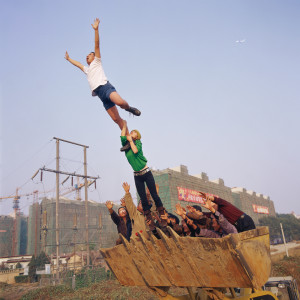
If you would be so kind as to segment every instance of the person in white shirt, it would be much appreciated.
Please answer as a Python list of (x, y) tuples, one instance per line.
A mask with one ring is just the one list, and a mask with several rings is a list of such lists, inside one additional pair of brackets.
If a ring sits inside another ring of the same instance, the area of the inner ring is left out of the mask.
[(117, 123), (121, 130), (123, 127), (123, 120), (120, 116), (118, 112), (117, 105), (129, 112), (137, 116), (138, 116), (142, 113), (137, 109), (130, 106), (116, 91), (116, 90), (112, 84), (110, 84), (105, 75), (102, 65), (99, 42), (99, 34), (98, 29), (100, 21), (97, 17), (92, 25), (95, 32), (95, 51), (87, 55), (86, 61), (89, 66), (87, 67), (81, 64), (81, 63), (70, 58), (67, 50), (65, 54), (65, 59), (71, 63), (75, 66), (79, 68), (86, 74), (93, 96), (98, 96), (103, 103), (104, 107), (114, 122)]

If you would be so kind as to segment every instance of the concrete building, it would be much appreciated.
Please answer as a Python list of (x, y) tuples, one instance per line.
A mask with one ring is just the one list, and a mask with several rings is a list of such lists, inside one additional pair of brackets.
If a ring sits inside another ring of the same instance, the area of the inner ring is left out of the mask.
[[(30, 206), (28, 221), (28, 239), (27, 254), (39, 254), (42, 250), (48, 254), (56, 254), (56, 200), (52, 199), (44, 198), (40, 204), (34, 204)], [(71, 253), (77, 251), (85, 250), (85, 201), (71, 200), (65, 198), (59, 198), (59, 228), (60, 254)], [(90, 249), (98, 249), (101, 247), (111, 247), (115, 245), (115, 242), (118, 237), (116, 226), (111, 219), (105, 204), (92, 201), (89, 200), (88, 205), (89, 241)]]
[(1, 215), (0, 218), (0, 257), (6, 257), (11, 255), (12, 253), (12, 243), (13, 225), (14, 219), (13, 217)]
[(152, 170), (153, 175), (156, 183), (159, 187), (159, 194), (164, 205), (169, 212), (175, 211), (175, 205), (180, 202), (181, 204), (192, 205), (199, 203), (202, 201), (197, 192), (200, 191), (218, 196), (228, 201), (240, 209), (253, 218), (255, 224), (258, 224), (258, 220), (263, 216), (276, 216), (274, 204), (269, 197), (252, 191), (248, 191), (243, 188), (234, 188), (228, 187), (224, 184), (224, 180), (220, 178), (216, 180), (210, 180), (206, 173), (202, 173), (195, 175), (189, 175), (187, 166), (181, 165), (179, 167), (162, 170)]
[(4, 257), (0, 257), (0, 265), (2, 264), (6, 267), (10, 269), (16, 269), (16, 265), (19, 263), (23, 269), (27, 267), (32, 257), (32, 255), (19, 255), (17, 256), (12, 256)]

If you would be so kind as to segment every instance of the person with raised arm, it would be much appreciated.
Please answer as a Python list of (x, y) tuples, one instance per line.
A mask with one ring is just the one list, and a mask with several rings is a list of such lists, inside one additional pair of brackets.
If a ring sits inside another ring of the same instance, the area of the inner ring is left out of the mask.
[[(154, 200), (159, 216), (165, 215), (166, 213), (165, 209), (159, 196), (156, 187), (154, 178), (152, 173), (150, 169), (147, 165), (147, 160), (143, 153), (141, 139), (141, 135), (139, 131), (135, 129), (128, 133), (127, 123), (125, 120), (121, 133), (121, 142), (123, 147), (128, 141), (131, 148), (125, 151), (125, 155), (129, 163), (134, 171), (134, 178), (137, 191), (141, 201), (145, 217), (150, 230), (153, 231), (156, 229), (154, 221), (151, 214), (151, 204), (149, 204), (146, 193), (145, 184), (146, 183), (152, 198)], [(160, 225), (163, 227), (167, 226), (167, 220), (162, 220)]]
[[(121, 201), (122, 206), (118, 209), (118, 215), (113, 209), (113, 202), (107, 200), (105, 204), (110, 214), (112, 221), (116, 224), (117, 228), (119, 234), (122, 234), (129, 242), (131, 237), (132, 229), (132, 225), (131, 220), (128, 215), (127, 209), (123, 206), (124, 202), (122, 198)], [(118, 238), (116, 242), (116, 245), (121, 244), (122, 242), (120, 238)]]
[(238, 233), (238, 232), (235, 226), (230, 223), (217, 209), (218, 209), (218, 205), (211, 201), (210, 197), (208, 196), (207, 195), (205, 202), (202, 206), (211, 211), (212, 215), (212, 226), (215, 232), (219, 232), (220, 236), (224, 236), (229, 234)]
[(217, 196), (213, 196), (202, 192), (199, 192), (204, 199), (208, 199), (215, 203), (217, 206), (216, 205), (216, 210), (222, 214), (231, 224), (235, 226), (238, 232), (242, 232), (250, 230), (257, 228), (256, 227), (252, 218), (248, 215), (243, 212), (229, 202)]
[(125, 192), (124, 200), (127, 211), (128, 211), (129, 217), (131, 219), (132, 229), (132, 234), (131, 238), (133, 238), (137, 239), (138, 237), (138, 233), (143, 234), (148, 240), (149, 236), (146, 230), (146, 224), (145, 219), (141, 205), (136, 206), (133, 202), (133, 200), (130, 191), (130, 185), (126, 182), (124, 182), (122, 186)]
[(111, 118), (119, 127), (121, 130), (123, 127), (123, 120), (120, 116), (116, 105), (137, 116), (140, 116), (141, 112), (137, 109), (129, 105), (117, 92), (115, 88), (108, 80), (105, 74), (103, 69), (100, 51), (99, 33), (98, 29), (100, 21), (97, 17), (92, 25), (95, 33), (95, 45), (94, 52), (91, 52), (87, 55), (86, 60), (88, 67), (73, 59), (72, 60), (66, 50), (65, 59), (75, 66), (82, 70), (87, 76), (88, 81), (92, 92), (92, 96), (98, 96), (101, 100), (105, 109)]

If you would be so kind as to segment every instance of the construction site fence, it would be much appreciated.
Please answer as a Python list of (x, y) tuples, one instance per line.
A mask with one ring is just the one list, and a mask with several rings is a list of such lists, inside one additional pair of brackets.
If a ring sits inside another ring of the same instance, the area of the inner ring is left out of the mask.
[(41, 287), (50, 286), (65, 285), (73, 289), (77, 289), (90, 286), (92, 284), (106, 280), (110, 280), (115, 279), (114, 275), (110, 270), (106, 270), (104, 267), (92, 266), (86, 266), (79, 270), (67, 270), (60, 272), (58, 279), (55, 274), (45, 275), (40, 278), (39, 283)]

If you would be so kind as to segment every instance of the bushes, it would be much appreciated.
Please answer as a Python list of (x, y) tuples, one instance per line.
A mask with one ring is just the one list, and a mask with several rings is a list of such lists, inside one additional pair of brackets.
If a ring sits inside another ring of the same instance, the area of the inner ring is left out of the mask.
[(99, 268), (95, 269), (88, 269), (84, 270), (78, 274), (76, 276), (76, 289), (89, 286), (92, 283), (101, 282), (99, 281), (106, 280), (107, 278), (107, 274), (104, 268)]
[(20, 299), (23, 300), (33, 300), (46, 299), (50, 299), (53, 297), (61, 297), (66, 294), (68, 293), (72, 293), (73, 291), (72, 289), (66, 286), (62, 285), (57, 285), (59, 286), (50, 286), (43, 288), (36, 289), (29, 292)]
[(13, 277), (15, 278), (15, 282), (18, 283), (25, 283), (29, 282), (29, 279), (28, 275), (21, 275)]

